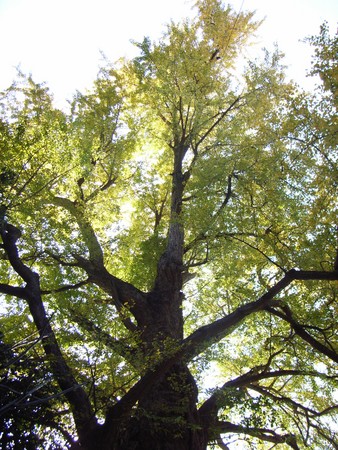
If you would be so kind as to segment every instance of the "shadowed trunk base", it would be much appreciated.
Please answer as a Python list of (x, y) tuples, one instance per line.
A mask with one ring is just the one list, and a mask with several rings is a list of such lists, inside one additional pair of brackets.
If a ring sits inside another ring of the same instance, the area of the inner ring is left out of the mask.
[(95, 437), (89, 435), (87, 445), (81, 446), (77, 450), (207, 450), (207, 437), (199, 423), (197, 408), (197, 389), (194, 379), (185, 365), (176, 365), (172, 369), (162, 381), (155, 385), (151, 392), (143, 399), (139, 403), (133, 412), (133, 416), (124, 424), (120, 424), (118, 429), (114, 431), (115, 438), (113, 443), (108, 443), (106, 436), (110, 434), (108, 429), (105, 433), (100, 433)]

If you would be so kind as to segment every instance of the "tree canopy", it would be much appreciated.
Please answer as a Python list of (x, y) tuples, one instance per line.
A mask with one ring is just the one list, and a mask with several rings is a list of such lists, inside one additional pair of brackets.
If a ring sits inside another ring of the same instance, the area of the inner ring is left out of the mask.
[[(157, 43), (147, 38), (137, 44), (139, 56), (102, 67), (92, 89), (75, 95), (67, 112), (56, 109), (47, 87), (22, 74), (0, 97), (0, 257), (1, 329), (0, 418), (4, 428), (0, 436), (9, 448), (33, 448), (185, 450), (252, 448), (337, 449), (337, 282), (338, 278), (337, 171), (337, 35), (332, 37), (325, 22), (318, 35), (308, 40), (314, 48), (311, 76), (320, 76), (316, 92), (307, 93), (286, 77), (282, 54), (276, 49), (252, 61), (243, 61), (243, 50), (259, 25), (252, 12), (236, 11), (217, 0), (197, 0), (195, 18), (169, 24)], [(17, 435), (22, 426), (31, 428), (32, 444)]]

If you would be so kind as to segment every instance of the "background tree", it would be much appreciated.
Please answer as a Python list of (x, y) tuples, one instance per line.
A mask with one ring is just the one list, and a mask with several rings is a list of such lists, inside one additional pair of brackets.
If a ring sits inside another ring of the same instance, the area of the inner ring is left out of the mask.
[[(137, 58), (102, 69), (91, 92), (75, 95), (69, 115), (55, 109), (47, 88), (23, 76), (1, 96), (1, 162), (0, 179), (2, 258), (0, 291), (6, 299), (0, 326), (10, 344), (38, 331), (40, 356), (62, 395), (52, 405), (54, 426), (67, 447), (89, 449), (205, 449), (208, 444), (226, 448), (236, 439), (261, 448), (337, 448), (335, 441), (337, 337), (336, 321), (338, 272), (334, 268), (336, 246), (337, 162), (334, 92), (325, 82), (334, 76), (333, 60), (337, 43), (323, 26), (321, 37), (312, 39), (317, 50), (314, 68), (324, 81), (325, 94), (311, 97), (286, 79), (279, 52), (265, 53), (263, 60), (251, 61), (240, 74), (239, 58), (245, 43), (257, 27), (252, 13), (236, 12), (215, 0), (198, 1), (196, 19), (170, 24), (158, 44), (144, 38)], [(217, 370), (219, 383), (211, 388), (208, 376)]]
[[(58, 414), (62, 416), (62, 393), (59, 392), (58, 387), (53, 381), (53, 376), (46, 368), (43, 357), (40, 352), (35, 350), (39, 339), (35, 335), (27, 337), (24, 341), (18, 342), (13, 348), (4, 343), (1, 335), (0, 348), (1, 363), (0, 370), (0, 446), (4, 449), (24, 449), (49, 448), (46, 444), (46, 437), (48, 430), (53, 440), (53, 448), (63, 448), (63, 433), (65, 437), (69, 437), (65, 429), (59, 430), (58, 421)], [(55, 414), (58, 409), (59, 413)]]

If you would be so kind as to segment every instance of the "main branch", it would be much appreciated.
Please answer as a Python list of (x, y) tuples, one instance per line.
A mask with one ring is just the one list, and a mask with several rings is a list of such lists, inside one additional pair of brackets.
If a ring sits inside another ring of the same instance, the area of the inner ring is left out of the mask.
[[(239, 307), (233, 312), (221, 319), (200, 328), (183, 340), (180, 346), (167, 358), (161, 362), (154, 368), (145, 374), (130, 390), (109, 412), (106, 425), (109, 429), (108, 423), (116, 422), (118, 416), (122, 421), (122, 417), (127, 415), (140, 398), (146, 395), (152, 387), (154, 383), (158, 382), (170, 369), (173, 365), (180, 361), (187, 362), (204, 351), (214, 343), (218, 342), (238, 328), (241, 323), (250, 315), (274, 305), (275, 298), (279, 294), (294, 281), (299, 280), (338, 280), (338, 272), (306, 271), (301, 271), (293, 269), (286, 273), (284, 277), (256, 301), (247, 304)], [(291, 375), (291, 373), (286, 371), (279, 371), (279, 375)], [(268, 377), (265, 373), (264, 377)]]
[(22, 295), (21, 298), (27, 301), (28, 305), (36, 327), (39, 333), (42, 344), (49, 361), (51, 369), (58, 383), (60, 388), (64, 393), (72, 408), (75, 422), (80, 438), (84, 437), (89, 432), (97, 427), (97, 425), (89, 399), (83, 388), (78, 384), (71, 371), (62, 354), (56, 338), (49, 321), (42, 300), (41, 295), (39, 275), (23, 263), (19, 255), (17, 245), (17, 241), (21, 235), (20, 229), (3, 221), (1, 231), (1, 235), (4, 249), (12, 267), (25, 283), (25, 287), (21, 288), (10, 287), (9, 289), (2, 285), (2, 292), (14, 295), (18, 298), (21, 291)]

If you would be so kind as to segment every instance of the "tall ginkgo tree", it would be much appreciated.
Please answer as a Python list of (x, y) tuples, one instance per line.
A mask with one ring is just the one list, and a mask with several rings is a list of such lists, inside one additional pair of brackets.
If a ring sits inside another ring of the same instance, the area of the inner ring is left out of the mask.
[(307, 94), (286, 78), (281, 54), (276, 50), (253, 61), (244, 62), (244, 47), (259, 25), (251, 12), (238, 12), (216, 0), (198, 0), (195, 19), (169, 24), (158, 43), (146, 38), (138, 45), (138, 57), (103, 68), (90, 92), (76, 94), (68, 113), (56, 109), (47, 88), (22, 75), (1, 97), (0, 142), (0, 275), (2, 348), (10, 349), (0, 375), (1, 422), (0, 441), (10, 449), (21, 444), (19, 434), (10, 431), (22, 425), (19, 412), (34, 434), (34, 448), (102, 450), (200, 450), (208, 448), (336, 448), (337, 394), (337, 181), (337, 37), (331, 37), (324, 23), (319, 36), (309, 40), (315, 48), (313, 75), (319, 74), (323, 83), (314, 94)]

